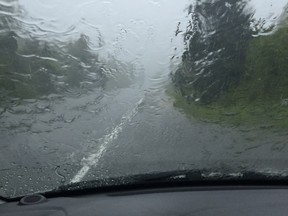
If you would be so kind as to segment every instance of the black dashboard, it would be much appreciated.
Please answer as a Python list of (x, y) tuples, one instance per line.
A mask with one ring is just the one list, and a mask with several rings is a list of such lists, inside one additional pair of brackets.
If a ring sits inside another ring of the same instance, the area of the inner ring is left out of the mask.
[(238, 187), (230, 188), (220, 187), (188, 188), (173, 188), (140, 190), (132, 190), (74, 196), (60, 196), (53, 198), (47, 198), (41, 195), (39, 200), (37, 196), (32, 196), (24, 198), (28, 202), (20, 201), (9, 202), (0, 205), (0, 215), (3, 216), (60, 216), (93, 216), (130, 216), (135, 215), (140, 216), (144, 215), (167, 216), (173, 215), (178, 216), (215, 216), (219, 215), (224, 216), (229, 215), (240, 216), (258, 216), (271, 216), (286, 215), (288, 211), (288, 188), (258, 188)]

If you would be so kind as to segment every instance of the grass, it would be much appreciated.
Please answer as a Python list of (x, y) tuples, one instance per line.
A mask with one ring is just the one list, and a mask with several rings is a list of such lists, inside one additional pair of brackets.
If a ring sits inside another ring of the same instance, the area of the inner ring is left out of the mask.
[(174, 101), (174, 106), (181, 109), (186, 114), (192, 117), (197, 120), (205, 121), (233, 126), (249, 128), (252, 127), (257, 127), (263, 129), (287, 130), (288, 128), (288, 106), (281, 106), (281, 100), (267, 100), (267, 102), (259, 100), (250, 101), (241, 95), (245, 95), (245, 92), (233, 91), (226, 95), (221, 97), (217, 102), (207, 105), (202, 105), (194, 102), (188, 103), (186, 99), (171, 85), (166, 87), (166, 92)]

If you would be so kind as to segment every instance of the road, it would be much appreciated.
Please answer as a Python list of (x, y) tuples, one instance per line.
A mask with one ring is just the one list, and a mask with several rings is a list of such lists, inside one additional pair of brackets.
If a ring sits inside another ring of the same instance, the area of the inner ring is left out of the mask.
[(213, 171), (226, 170), (236, 170), (245, 168), (272, 171), (282, 166), (286, 169), (285, 162), (287, 155), (287, 134), (271, 133), (266, 130), (236, 128), (200, 121), (187, 116), (179, 109), (173, 107), (173, 100), (165, 94), (166, 76), (153, 79), (149, 78), (144, 85), (135, 84), (125, 88), (119, 88), (106, 91), (96, 89), (88, 94), (82, 95), (72, 92), (65, 96), (53, 95), (37, 100), (26, 100), (24, 104), (18, 104), (16, 100), (13, 106), (1, 112), (0, 125), (0, 194), (4, 196), (15, 196), (49, 190), (64, 184), (101, 178), (162, 171), (178, 170), (199, 168)]

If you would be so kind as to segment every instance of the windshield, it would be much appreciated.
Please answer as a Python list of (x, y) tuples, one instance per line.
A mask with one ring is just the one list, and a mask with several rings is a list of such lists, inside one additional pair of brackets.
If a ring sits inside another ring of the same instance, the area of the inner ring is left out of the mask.
[(288, 136), (288, 17), (287, 0), (180, 0), (48, 0), (0, 0), (0, 197), (14, 197), (48, 191), (74, 183), (136, 175), (190, 170), (205, 171), (205, 176), (217, 175), (219, 180), (246, 172), (264, 173), (271, 176), (287, 176)]

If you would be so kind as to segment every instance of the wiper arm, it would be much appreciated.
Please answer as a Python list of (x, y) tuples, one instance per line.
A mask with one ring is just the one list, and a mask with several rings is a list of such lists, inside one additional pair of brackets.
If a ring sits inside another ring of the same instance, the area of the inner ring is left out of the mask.
[(178, 171), (173, 171), (157, 173), (141, 174), (138, 175), (124, 176), (112, 178), (100, 179), (96, 180), (88, 181), (73, 183), (67, 185), (61, 186), (60, 187), (56, 189), (56, 191), (71, 190), (83, 188), (99, 187), (112, 186), (116, 186), (136, 184), (146, 184), (162, 182), (166, 182), (187, 181), (198, 181), (203, 180), (203, 176), (200, 174), (203, 173), (199, 170), (187, 171), (182, 171), (176, 170)]
[(98, 179), (96, 180), (79, 182), (61, 186), (51, 191), (46, 192), (43, 194), (50, 196), (50, 195), (55, 196), (67, 193), (75, 192), (79, 191), (88, 191), (93, 189), (96, 190), (106, 189), (110, 187), (128, 187), (132, 185), (147, 185), (161, 183), (184, 182), (199, 181), (203, 180), (201, 176), (201, 170), (191, 171), (180, 171), (176, 170), (178, 171), (173, 171), (157, 173), (142, 174), (136, 175), (126, 176), (111, 178)]
[(249, 171), (233, 173), (212, 172), (208, 170), (185, 170), (181, 171), (177, 170), (178, 171), (173, 171), (158, 173), (140, 174), (138, 175), (126, 176), (94, 180), (68, 184), (68, 185), (61, 186), (55, 190), (44, 193), (44, 195), (52, 196), (53, 197), (58, 195), (61, 196), (67, 194), (81, 194), (113, 190), (116, 186), (119, 189), (131, 189), (131, 186), (140, 187), (158, 186), (162, 187), (169, 186), (204, 186), (219, 185), (223, 186), (227, 185), (252, 185), (288, 185), (287, 175), (273, 174)]

